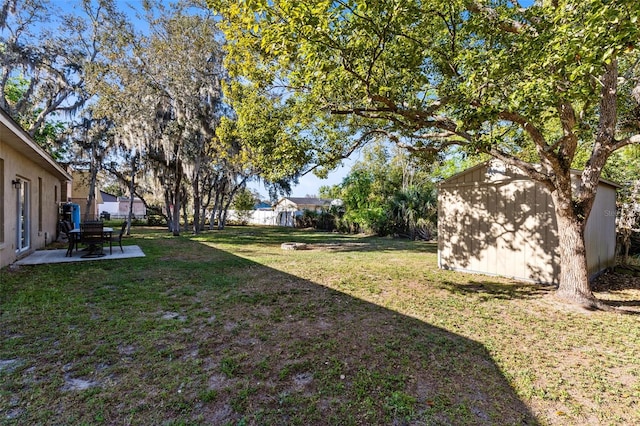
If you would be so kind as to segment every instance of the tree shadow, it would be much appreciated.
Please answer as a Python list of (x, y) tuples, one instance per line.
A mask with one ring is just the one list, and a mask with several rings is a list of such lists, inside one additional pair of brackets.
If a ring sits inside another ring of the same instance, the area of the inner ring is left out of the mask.
[[(59, 329), (61, 334), (69, 333), (69, 324), (73, 324), (73, 345), (101, 349), (84, 351), (61, 369), (59, 365), (38, 365), (15, 373), (37, 375), (59, 371), (64, 378), (86, 373), (88, 365), (102, 365), (92, 376), (95, 382), (108, 381), (111, 385), (91, 388), (87, 398), (70, 398), (59, 386), (40, 391), (28, 384), (12, 392), (23, 411), (18, 421), (38, 418), (34, 410), (43, 409), (29, 397), (33, 391), (45, 396), (64, 424), (66, 412), (74, 422), (92, 422), (96, 401), (109, 401), (101, 410), (101, 416), (116, 424), (128, 421), (131, 415), (150, 423), (196, 421), (208, 424), (397, 424), (446, 424), (467, 425), (500, 424), (538, 424), (537, 419), (518, 396), (483, 344), (420, 320), (189, 239), (139, 240), (147, 257), (135, 261), (135, 268), (126, 267), (126, 261), (67, 265), (68, 281), (58, 283), (57, 294), (73, 293), (80, 306), (52, 311), (47, 320), (51, 322), (48, 333)], [(497, 284), (473, 281), (465, 291), (488, 291), (500, 294)], [(36, 341), (60, 341), (55, 353), (66, 351), (64, 336), (34, 336)], [(90, 309), (93, 315), (87, 320), (70, 318), (70, 313)], [(22, 332), (19, 318), (11, 327), (17, 335)], [(56, 357), (44, 357), (41, 362), (58, 362)], [(88, 283), (84, 271), (90, 271), (92, 278)], [(112, 324), (113, 329), (105, 330), (104, 323)], [(29, 381), (11, 377), (12, 382)], [(25, 366), (37, 361), (26, 359)]]
[(618, 266), (598, 276), (593, 282), (593, 291), (602, 294), (600, 300), (609, 306), (619, 309), (623, 313), (636, 315), (640, 314), (640, 310), (624, 309), (627, 308), (633, 308), (640, 307), (640, 300), (636, 299), (629, 299), (629, 297), (639, 297), (640, 293), (634, 292), (640, 289), (640, 271), (634, 267)]
[[(228, 420), (263, 418), (277, 423), (293, 420), (307, 424), (418, 424), (422, 422), (441, 424), (537, 424), (536, 418), (520, 399), (486, 349), (481, 343), (417, 319), (318, 284), (209, 247), (208, 253), (234, 267), (224, 271), (227, 275), (242, 274), (244, 282), (248, 269), (252, 279), (228, 292), (229, 308), (224, 315), (224, 332), (211, 342), (204, 342), (208, 353), (241, 354), (237, 379), (250, 381), (265, 359), (269, 359), (271, 375), (279, 378), (269, 385), (268, 394), (279, 395), (278, 400), (267, 398), (260, 391), (246, 401), (247, 410), (232, 413)], [(233, 380), (218, 378), (217, 390), (228, 392)], [(526, 290), (514, 290), (515, 294), (534, 296), (542, 290), (527, 285)], [(498, 294), (500, 283), (476, 283)], [(377, 249), (371, 244), (348, 249), (360, 251)], [(424, 246), (433, 252), (436, 248), (432, 244)]]
[[(211, 231), (219, 234), (215, 236), (216, 243), (227, 243), (237, 245), (243, 245), (249, 248), (255, 244), (276, 246), (285, 243), (301, 243), (307, 246), (301, 250), (338, 251), (347, 252), (390, 251), (411, 250), (437, 254), (437, 241), (414, 241), (407, 238), (369, 236), (342, 234), (335, 232), (296, 229), (292, 228), (264, 226), (257, 230), (250, 227), (226, 227), (224, 234), (217, 231)], [(205, 230), (204, 235), (210, 232)]]
[(525, 300), (532, 299), (536, 299), (553, 293), (557, 288), (557, 286), (532, 283), (526, 283), (514, 281), (506, 282), (496, 282), (489, 280), (471, 280), (467, 282), (462, 283), (447, 281), (442, 282), (441, 287), (449, 291), (454, 294), (467, 295), (473, 295), (482, 300), (498, 299), (505, 300), (521, 299)]

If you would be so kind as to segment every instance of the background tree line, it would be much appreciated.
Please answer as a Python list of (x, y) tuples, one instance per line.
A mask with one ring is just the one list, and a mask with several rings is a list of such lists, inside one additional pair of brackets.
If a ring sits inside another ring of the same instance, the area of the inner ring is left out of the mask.
[[(271, 99), (237, 91), (231, 96), (224, 95), (225, 86), (235, 85), (224, 66), (223, 36), (211, 10), (201, 1), (181, 1), (170, 4), (159, 1), (144, 1), (135, 9), (120, 10), (114, 0), (79, 0), (76, 8), (60, 9), (61, 3), (44, 0), (4, 0), (0, 12), (0, 105), (55, 157), (78, 170), (89, 171), (91, 196), (82, 210), (88, 213), (98, 180), (117, 186), (132, 199), (136, 196), (142, 199), (150, 211), (163, 216), (174, 235), (187, 228), (197, 233), (206, 227), (224, 227), (227, 211), (235, 195), (251, 181), (262, 181), (274, 196), (288, 192), (300, 174), (316, 167), (313, 147), (305, 142), (306, 136), (281, 131), (284, 122), (293, 120), (293, 114), (286, 109), (274, 107)], [(236, 109), (243, 111), (239, 119)]]
[(437, 198), (434, 173), (431, 165), (425, 163), (392, 145), (379, 141), (362, 150), (361, 160), (355, 163), (350, 172), (340, 185), (320, 187), (320, 198), (341, 199), (342, 204), (333, 207), (327, 212), (328, 218), (318, 218), (320, 226), (344, 232), (358, 233), (362, 232), (380, 235), (393, 235), (428, 240), (435, 237), (437, 228)]

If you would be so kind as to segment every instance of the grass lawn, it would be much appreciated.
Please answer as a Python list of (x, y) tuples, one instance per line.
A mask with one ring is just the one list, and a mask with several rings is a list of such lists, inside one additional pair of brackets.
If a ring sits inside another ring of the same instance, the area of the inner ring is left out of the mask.
[[(293, 425), (472, 425), (497, 424), (603, 425), (640, 424), (640, 316), (608, 312), (584, 312), (556, 303), (549, 288), (502, 279), (437, 270), (436, 244), (275, 228), (242, 227), (174, 238), (162, 230), (138, 229), (124, 243), (140, 245), (146, 258), (18, 267), (0, 269), (0, 424)], [(598, 296), (635, 310), (640, 306), (640, 288), (621, 285)], [(281, 242), (308, 242), (309, 250), (284, 251)]]

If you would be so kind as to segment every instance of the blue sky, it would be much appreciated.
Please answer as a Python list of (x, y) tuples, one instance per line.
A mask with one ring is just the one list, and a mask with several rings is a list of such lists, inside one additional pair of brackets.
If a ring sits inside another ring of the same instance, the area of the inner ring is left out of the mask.
[[(340, 184), (350, 171), (351, 167), (359, 158), (358, 153), (354, 153), (350, 158), (343, 160), (342, 165), (329, 173), (327, 179), (321, 179), (310, 173), (299, 179), (299, 184), (293, 187), (291, 195), (293, 197), (318, 196), (320, 186), (331, 186)], [(253, 183), (247, 186), (252, 190), (256, 190), (261, 194), (263, 199), (268, 199), (267, 192), (262, 184)]]

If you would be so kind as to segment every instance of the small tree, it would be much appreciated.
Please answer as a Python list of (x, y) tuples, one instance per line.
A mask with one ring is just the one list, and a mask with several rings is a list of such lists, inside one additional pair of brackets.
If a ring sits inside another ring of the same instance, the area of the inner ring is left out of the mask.
[(234, 209), (239, 220), (242, 225), (247, 225), (252, 215), (256, 202), (256, 198), (254, 194), (247, 188), (243, 188), (236, 193), (232, 203), (232, 208)]
[(433, 237), (433, 233), (436, 228), (437, 216), (437, 199), (434, 188), (430, 187), (419, 188), (415, 187), (411, 187), (406, 190), (397, 192), (390, 202), (391, 205), (390, 212), (395, 223), (395, 228), (397, 232), (406, 233), (412, 240), (419, 239), (429, 240)]

